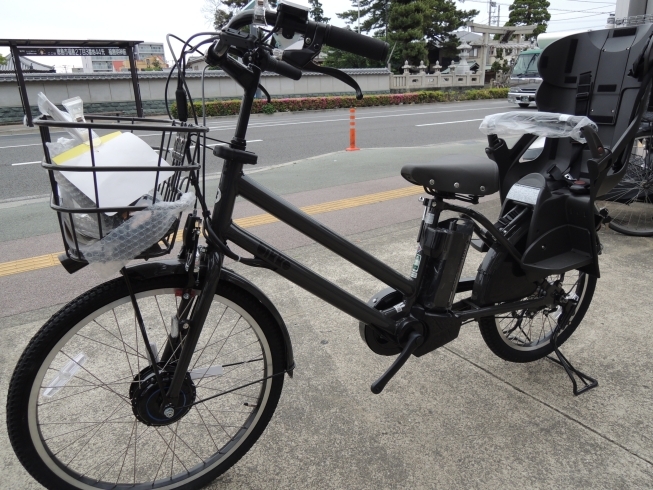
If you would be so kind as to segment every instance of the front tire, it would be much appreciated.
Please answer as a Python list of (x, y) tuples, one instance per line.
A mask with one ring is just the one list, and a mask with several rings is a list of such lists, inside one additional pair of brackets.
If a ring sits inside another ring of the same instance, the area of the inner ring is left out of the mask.
[[(551, 340), (553, 332), (557, 324), (556, 315), (560, 313), (560, 307), (555, 305), (553, 309), (542, 308), (537, 311), (518, 310), (506, 314), (480, 318), (478, 322), (482, 336), (487, 346), (499, 357), (507, 361), (521, 363), (530, 362), (540, 359), (553, 352), (554, 346)], [(568, 297), (574, 295), (578, 297), (578, 303), (568, 323), (560, 333), (557, 342), (558, 346), (562, 345), (574, 332), (582, 320), (591, 302), (595, 290), (597, 278), (578, 271), (570, 271), (562, 275), (546, 278), (550, 283), (561, 278), (563, 289)]]
[[(227, 470), (247, 452), (262, 433), (273, 414), (282, 390), (285, 357), (283, 339), (277, 324), (268, 312), (249, 294), (227, 283), (220, 283), (190, 365), (186, 393), (196, 401), (230, 390), (234, 391), (192, 406), (183, 417), (169, 425), (147, 425), (135, 416), (131, 395), (149, 365), (124, 280), (120, 278), (101, 285), (75, 299), (51, 318), (32, 339), (18, 362), (10, 383), (7, 406), (7, 422), (10, 441), (20, 461), (30, 474), (47, 488), (83, 489), (102, 488), (200, 488)], [(152, 344), (163, 350), (186, 278), (181, 275), (131, 281)]]

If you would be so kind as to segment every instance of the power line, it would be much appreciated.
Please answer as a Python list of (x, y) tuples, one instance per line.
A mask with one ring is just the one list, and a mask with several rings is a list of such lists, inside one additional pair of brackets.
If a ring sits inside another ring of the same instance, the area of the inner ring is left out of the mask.
[[(582, 27), (582, 29), (591, 29), (604, 28), (605, 26), (605, 24), (599, 24), (601, 25), (596, 25), (587, 27), (587, 26)], [(550, 31), (547, 30), (546, 32), (548, 33), (565, 32), (569, 30), (570, 29), (564, 29), (560, 30)]]
[(568, 18), (557, 20), (550, 20), (549, 23), (554, 22), (564, 22), (572, 20), (580, 19), (584, 19), (588, 17), (592, 17), (600, 15), (605, 15), (605, 13), (595, 13), (597, 14), (592, 14), (578, 17)]
[[(613, 11), (610, 11), (606, 12), (599, 12), (589, 13), (584, 17), (589, 17), (597, 15), (607, 15), (612, 14), (615, 12)], [(573, 13), (569, 12), (570, 13), (565, 13), (557, 14), (555, 17), (558, 19), (565, 20), (570, 18), (568, 17), (562, 17), (568, 15), (573, 15)], [(575, 18), (584, 18), (582, 17), (572, 17)]]
[(549, 11), (563, 12), (580, 13), (594, 13), (595, 10), (601, 8), (605, 8), (605, 6), (599, 6), (601, 7), (596, 7), (591, 9), (583, 10), (578, 10), (558, 9), (546, 9)]

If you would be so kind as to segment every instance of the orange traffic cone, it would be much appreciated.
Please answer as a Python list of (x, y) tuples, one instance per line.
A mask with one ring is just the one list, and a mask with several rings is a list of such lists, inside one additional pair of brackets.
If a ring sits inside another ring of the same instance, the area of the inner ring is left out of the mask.
[(356, 140), (355, 117), (355, 108), (350, 108), (350, 146), (345, 151), (357, 151), (361, 149), (356, 146)]

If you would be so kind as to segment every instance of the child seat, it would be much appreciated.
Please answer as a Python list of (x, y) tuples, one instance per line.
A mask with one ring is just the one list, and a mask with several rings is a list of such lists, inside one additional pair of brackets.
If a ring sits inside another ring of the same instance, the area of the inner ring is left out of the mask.
[[(651, 88), (652, 66), (653, 24), (581, 33), (566, 37), (551, 44), (542, 53), (538, 66), (542, 81), (535, 100), (541, 113), (559, 113), (561, 123), (568, 121), (570, 116), (587, 116), (580, 134), (585, 138), (547, 137), (542, 152), (534, 160), (520, 161), (521, 157), (538, 136), (525, 133), (511, 149), (496, 135), (488, 135), (487, 156), (496, 163), (496, 168), (484, 167), (478, 157), (454, 162), (453, 157), (443, 157), (426, 166), (406, 165), (401, 174), (411, 182), (426, 186), (431, 192), (447, 194), (463, 193), (451, 185), (452, 162), (457, 165), (462, 179), (476, 168), (478, 176), (468, 180), (477, 187), (497, 171), (502, 206), (501, 219), (517, 208), (529, 208), (532, 216), (523, 226), (527, 227), (518, 246), (523, 253), (519, 266), (531, 280), (575, 269), (597, 276), (599, 272), (597, 257), (600, 252), (596, 229), (601, 220), (594, 205), (595, 198), (605, 194), (619, 182), (626, 171), (633, 140), (641, 119), (646, 110)], [(469, 194), (480, 195), (492, 193), (476, 191)], [(484, 186), (488, 192), (497, 187)], [(521, 111), (524, 116), (537, 114)]]

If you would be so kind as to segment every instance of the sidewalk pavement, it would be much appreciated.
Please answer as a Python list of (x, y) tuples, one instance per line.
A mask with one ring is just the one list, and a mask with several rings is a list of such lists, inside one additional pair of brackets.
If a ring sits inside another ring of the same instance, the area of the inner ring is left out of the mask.
[[(653, 240), (629, 237), (605, 229), (600, 235), (605, 247), (600, 263), (602, 275), (588, 313), (578, 330), (561, 349), (577, 368), (599, 379), (599, 388), (574, 398), (570, 382), (561, 368), (546, 359), (522, 366), (497, 359), (485, 346), (474, 322), (463, 327), (459, 339), (421, 358), (411, 358), (382, 394), (373, 396), (368, 387), (389, 365), (393, 359), (374, 355), (359, 338), (357, 321), (268, 271), (231, 265), (266, 292), (280, 311), (290, 331), (297, 364), (294, 379), (286, 378), (280, 403), (270, 425), (254, 448), (233, 468), (207, 488), (214, 489), (258, 489), (289, 488), (304, 489), (503, 488), (554, 488), (577, 489), (653, 488), (653, 356), (653, 337), (650, 333), (650, 278), (653, 273)], [(410, 220), (346, 235), (352, 242), (406, 274), (413, 262), (417, 219)], [(385, 286), (314, 243), (286, 251), (292, 256), (364, 300)], [(37, 321), (21, 325), (8, 325), (0, 329), (0, 395), (5, 398), (9, 378), (22, 349), (43, 322)], [(0, 432), (0, 457), (5, 488), (39, 488), (17, 462), (4, 432)], [(470, 249), (463, 275), (473, 275), (482, 256)], [(491, 219), (499, 213), (497, 199), (477, 205)], [(0, 409), (4, 420), (4, 402)]]
[(0, 125), (0, 135), (4, 136), (7, 135), (30, 134), (38, 134), (38, 128), (31, 128), (26, 126), (22, 124), (9, 124), (7, 125)]

